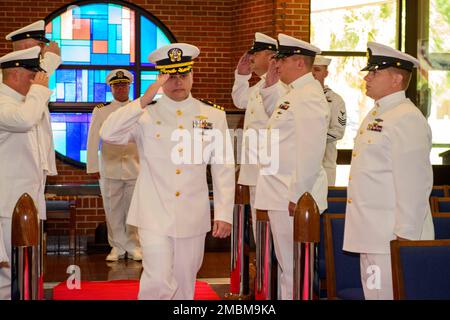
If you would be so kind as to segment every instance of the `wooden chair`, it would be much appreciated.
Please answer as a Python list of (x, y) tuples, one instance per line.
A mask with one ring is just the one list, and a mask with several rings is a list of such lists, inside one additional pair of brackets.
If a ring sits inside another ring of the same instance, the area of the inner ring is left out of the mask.
[[(46, 223), (53, 222), (65, 222), (67, 225), (69, 230), (68, 233), (69, 239), (68, 250), (70, 255), (75, 255), (77, 252), (79, 247), (77, 244), (76, 211), (76, 196), (66, 196), (46, 195), (46, 200), (47, 218)], [(61, 234), (57, 234), (58, 238), (57, 250), (58, 254), (62, 252), (61, 243)]]
[(394, 300), (401, 300), (406, 299), (411, 300), (423, 300), (427, 299), (442, 300), (446, 300), (450, 299), (450, 240), (410, 241), (405, 241), (393, 240), (390, 245), (391, 247), (391, 255), (393, 286)]
[(328, 189), (328, 196), (326, 197), (333, 198), (347, 198), (347, 187), (341, 187), (333, 186), (329, 186)]
[(360, 300), (364, 300), (364, 294), (361, 282), (360, 263), (359, 254), (352, 253), (342, 250), (344, 236), (345, 214), (325, 214), (325, 252), (326, 272), (327, 294), (328, 299)]
[(431, 206), (432, 210), (432, 214), (435, 215), (438, 213), (445, 213), (450, 214), (450, 197), (432, 197), (431, 199), (432, 203)]

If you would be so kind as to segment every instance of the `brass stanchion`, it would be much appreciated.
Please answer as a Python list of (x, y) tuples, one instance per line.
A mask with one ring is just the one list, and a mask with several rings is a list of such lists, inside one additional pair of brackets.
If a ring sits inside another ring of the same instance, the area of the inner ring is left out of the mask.
[(235, 203), (231, 241), (232, 245), (231, 252), (230, 293), (225, 294), (225, 299), (234, 300), (250, 300), (249, 285), (249, 263), (250, 241), (250, 216), (251, 212), (249, 190), (248, 186), (241, 185), (237, 185), (236, 188)]
[(255, 300), (277, 300), (277, 285), (278, 279), (277, 275), (278, 265), (274, 250), (272, 236), (268, 214), (267, 210), (258, 210), (257, 208), (256, 213), (257, 220), (256, 229), (256, 268), (255, 291)]
[(293, 290), (294, 294), (294, 300), (313, 300), (313, 283), (316, 265), (315, 264), (317, 253), (318, 244), (320, 241), (320, 213), (316, 203), (310, 193), (307, 192), (302, 195), (297, 203), (294, 215), (294, 286)]
[(26, 193), (20, 197), (15, 206), (12, 218), (12, 224), (11, 243), (12, 247), (11, 280), (11, 296), (12, 300), (39, 300), (39, 260), (39, 223), (38, 212), (30, 195)]

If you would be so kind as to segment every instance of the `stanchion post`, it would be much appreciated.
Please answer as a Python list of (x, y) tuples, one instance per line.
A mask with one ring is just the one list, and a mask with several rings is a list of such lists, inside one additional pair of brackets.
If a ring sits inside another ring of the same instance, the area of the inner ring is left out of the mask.
[(11, 273), (11, 296), (12, 300), (38, 300), (40, 295), (39, 284), (39, 275), (40, 271), (39, 264), (39, 223), (38, 212), (30, 195), (26, 193), (19, 198), (14, 209), (12, 217), (12, 225), (11, 240), (12, 250)]
[(236, 185), (235, 204), (233, 219), (233, 224), (231, 238), (231, 261), (230, 284), (230, 292), (225, 295), (225, 299), (234, 300), (250, 300), (249, 283), (249, 264), (250, 242), (250, 218), (251, 212), (249, 190), (248, 186), (240, 185)]
[(320, 241), (320, 213), (318, 207), (311, 194), (307, 192), (300, 197), (294, 213), (294, 286), (293, 290), (294, 294), (294, 300), (313, 300), (313, 286), (318, 244)]

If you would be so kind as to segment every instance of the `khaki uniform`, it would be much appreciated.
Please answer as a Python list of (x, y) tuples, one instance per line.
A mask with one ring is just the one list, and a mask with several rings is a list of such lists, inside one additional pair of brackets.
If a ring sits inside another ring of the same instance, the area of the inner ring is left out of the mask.
[(132, 253), (139, 245), (136, 230), (137, 229), (126, 225), (126, 220), (135, 184), (139, 170), (139, 161), (137, 148), (135, 143), (131, 142), (125, 145), (116, 145), (101, 141), (101, 153), (98, 152), (100, 142), (100, 128), (110, 114), (127, 104), (129, 101), (122, 103), (114, 100), (110, 103), (96, 107), (93, 111), (88, 137), (87, 160), (87, 173), (100, 173), (100, 183), (108, 230), (108, 239), (111, 246), (119, 249), (119, 254), (127, 252)]

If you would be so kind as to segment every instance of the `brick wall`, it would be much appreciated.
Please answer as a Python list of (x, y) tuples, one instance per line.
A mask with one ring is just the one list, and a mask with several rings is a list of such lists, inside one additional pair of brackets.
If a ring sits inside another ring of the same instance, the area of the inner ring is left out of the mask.
[[(258, 31), (276, 37), (277, 33), (282, 32), (305, 40), (309, 40), (309, 0), (147, 0), (135, 0), (130, 2), (150, 12), (164, 23), (171, 31), (179, 42), (191, 43), (201, 48), (201, 54), (195, 65), (195, 81), (193, 91), (194, 96), (211, 100), (227, 108), (233, 108), (230, 94), (233, 82), (233, 73), (240, 56), (248, 49), (253, 40), (254, 32)], [(3, 39), (6, 34), (38, 19), (44, 19), (51, 13), (72, 2), (64, 0), (41, 1), (31, 0), (0, 0), (0, 56), (9, 52), (12, 48), (10, 43)], [(97, 197), (83, 197), (78, 200), (78, 227), (82, 234), (93, 235), (96, 225), (105, 218), (101, 198)], [(85, 171), (57, 161), (59, 176), (48, 178), (48, 184), (81, 183), (95, 183), (95, 179), (85, 173)]]

